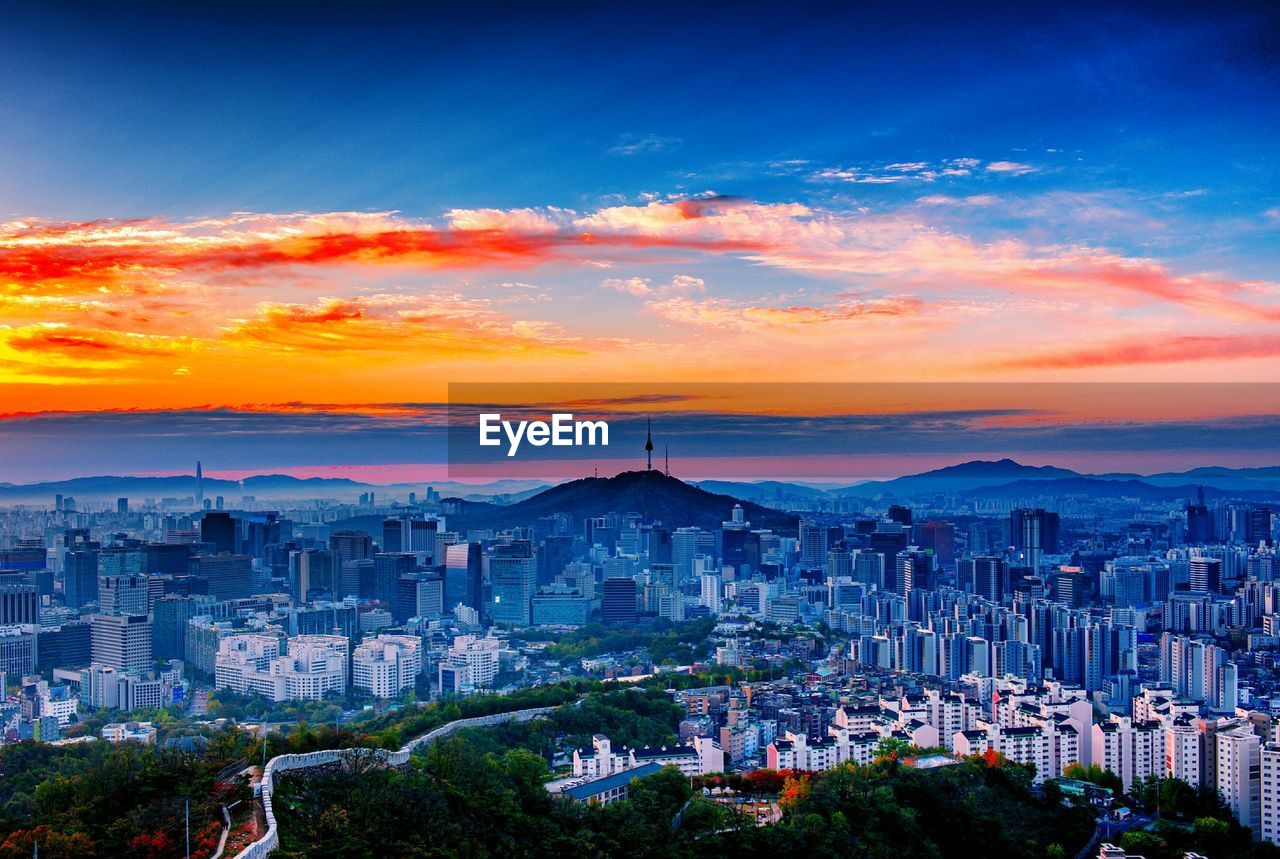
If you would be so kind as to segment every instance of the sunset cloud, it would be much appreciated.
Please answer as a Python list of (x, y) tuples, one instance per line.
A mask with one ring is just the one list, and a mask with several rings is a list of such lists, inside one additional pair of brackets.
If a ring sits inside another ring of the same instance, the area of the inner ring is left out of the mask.
[[(612, 368), (631, 373), (783, 372), (741, 333), (776, 335), (835, 373), (857, 358), (859, 368), (953, 376), (996, 343), (1010, 356), (1003, 369), (1075, 372), (1178, 360), (1178, 346), (1110, 351), (1088, 340), (1116, 334), (1133, 313), (1171, 328), (1212, 316), (1224, 342), (1203, 341), (1205, 360), (1236, 360), (1264, 347), (1230, 345), (1233, 334), (1246, 343), (1266, 342), (1280, 317), (1280, 286), (1269, 281), (1177, 268), (1164, 260), (1081, 243), (1045, 244), (1030, 231), (961, 232), (957, 218), (1014, 216), (1033, 221), (1038, 207), (1078, 214), (1082, 223), (1114, 223), (1127, 217), (1128, 198), (1075, 195), (1009, 197), (992, 193), (915, 195), (898, 206), (875, 209), (822, 207), (800, 202), (762, 202), (708, 193), (683, 198), (654, 194), (639, 201), (578, 210), (559, 207), (454, 208), (434, 222), (389, 212), (245, 213), (187, 221), (152, 219), (63, 223), (29, 219), (0, 224), (0, 379), (31, 384), (73, 378), (104, 386), (123, 377), (154, 384), (166, 401), (178, 396), (177, 380), (205, 380), (228, 362), (270, 359), (278, 375), (311, 380), (321, 367), (419, 378), (423, 368), (462, 362), (481, 379), (510, 367), (510, 354), (547, 360), (537, 371), (589, 375), (607, 355)], [(956, 158), (948, 162), (890, 161), (876, 170), (918, 181), (941, 169), (978, 174), (1020, 173), (1017, 165)], [(682, 341), (689, 326), (700, 329), (697, 345)], [(608, 266), (611, 277), (590, 276), (596, 266)], [(893, 337), (907, 330), (930, 339)]]
[(1029, 353), (995, 360), (985, 365), (993, 369), (1030, 370), (1072, 370), (1162, 364), (1199, 363), (1211, 361), (1280, 358), (1280, 334), (1264, 334), (1248, 337), (1201, 335), (1164, 336), (1135, 333), (1132, 337), (1082, 347)]
[(487, 302), (451, 294), (438, 293), (420, 296), (376, 295), (353, 298), (324, 298), (309, 304), (260, 303), (255, 316), (238, 322), (228, 329), (223, 339), (296, 352), (366, 352), (411, 353), (423, 359), (486, 356), (498, 356), (508, 351), (537, 352), (575, 356), (583, 351), (574, 338), (554, 325), (542, 322), (510, 319), (493, 311)]
[(646, 307), (649, 311), (670, 322), (711, 329), (730, 329), (740, 331), (794, 331), (800, 329), (879, 319), (889, 319), (918, 315), (924, 308), (924, 303), (915, 299), (865, 299), (849, 298), (823, 305), (786, 305), (772, 306), (746, 305), (718, 299), (701, 301), (682, 297), (675, 297), (647, 303)]

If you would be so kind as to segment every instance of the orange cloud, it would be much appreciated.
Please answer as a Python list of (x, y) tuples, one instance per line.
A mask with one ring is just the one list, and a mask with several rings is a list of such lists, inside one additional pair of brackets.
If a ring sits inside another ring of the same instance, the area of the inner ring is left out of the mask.
[(181, 344), (175, 339), (135, 334), (119, 334), (107, 331), (87, 330), (78, 331), (56, 327), (40, 327), (10, 336), (7, 341), (9, 347), (17, 351), (57, 355), (72, 358), (91, 360), (117, 359), (123, 357), (150, 357), (176, 354), (182, 350)]
[(781, 331), (882, 318), (917, 316), (925, 310), (925, 303), (917, 299), (903, 298), (868, 299), (848, 298), (826, 305), (794, 305), (773, 307), (753, 305), (742, 305), (719, 299), (700, 301), (683, 297), (675, 297), (646, 303), (646, 308), (666, 320), (705, 328), (745, 331)]
[(461, 270), (484, 267), (518, 269), (557, 260), (566, 261), (599, 249), (640, 250), (671, 248), (716, 251), (751, 248), (728, 241), (679, 240), (639, 235), (599, 235), (568, 226), (564, 210), (522, 210), (454, 210), (446, 230), (386, 213), (332, 213), (320, 215), (248, 215), (178, 224), (157, 220), (63, 224), (16, 222), (0, 225), (0, 284), (19, 294), (40, 285), (66, 291), (93, 291), (105, 285), (122, 292), (146, 293), (160, 289), (160, 281), (184, 273), (239, 271), (300, 266), (395, 265), (426, 270)]
[(1136, 331), (1133, 337), (1077, 348), (1036, 352), (999, 359), (984, 365), (992, 369), (1039, 370), (1089, 369), (1122, 366), (1251, 359), (1264, 359), (1280, 357), (1280, 335), (1228, 336), (1203, 335), (1153, 336)]
[(324, 298), (310, 304), (261, 303), (256, 316), (236, 323), (226, 331), (223, 340), (279, 348), (289, 352), (410, 352), (424, 359), (486, 355), (493, 356), (516, 350), (557, 355), (578, 355), (584, 352), (577, 339), (546, 323), (510, 319), (491, 310), (485, 301), (465, 298), (457, 294), (399, 295), (380, 294), (353, 298)]
[[(1062, 348), (1085, 331), (1095, 337), (1131, 326), (1136, 314), (1171, 331), (1195, 314), (1211, 314), (1245, 343), (1268, 342), (1255, 332), (1280, 320), (1280, 286), (1207, 273), (1179, 273), (1156, 259), (1128, 257), (1104, 248), (1040, 245), (1024, 239), (979, 240), (944, 226), (951, 198), (930, 197), (893, 212), (831, 211), (803, 205), (707, 196), (574, 211), (555, 207), (451, 210), (434, 223), (390, 213), (246, 214), (192, 221), (153, 219), (64, 223), (20, 220), (0, 225), (0, 381), (118, 383), (127, 376), (141, 402), (175, 401), (188, 388), (242, 398), (231, 377), (270, 357), (275, 380), (324, 389), (315, 379), (342, 372), (347, 379), (377, 376), (384, 390), (401, 390), (444, 361), (479, 378), (552, 372), (564, 377), (586, 377), (602, 369), (634, 375), (783, 374), (774, 335), (824, 373), (959, 374), (994, 345), (1009, 351), (1005, 369), (1075, 370), (1179, 360), (1199, 348), (1214, 361), (1259, 356), (1259, 346), (1233, 346), (1225, 335), (1115, 351), (1106, 346)], [(549, 269), (534, 296), (491, 295), (477, 272), (496, 270), (505, 284), (521, 286), (519, 272), (539, 265)], [(599, 290), (553, 279), (569, 266), (613, 266)], [(738, 291), (730, 273), (697, 269), (708, 258), (753, 266), (753, 292)], [(653, 318), (700, 329), (697, 339), (678, 331), (654, 335)], [(1003, 205), (992, 195), (963, 199), (966, 207)], [(513, 298), (539, 298), (522, 316), (514, 315)], [(243, 379), (258, 396), (270, 396), (267, 384)], [(898, 338), (904, 330), (929, 332), (930, 338)], [(640, 266), (664, 262), (661, 273)]]

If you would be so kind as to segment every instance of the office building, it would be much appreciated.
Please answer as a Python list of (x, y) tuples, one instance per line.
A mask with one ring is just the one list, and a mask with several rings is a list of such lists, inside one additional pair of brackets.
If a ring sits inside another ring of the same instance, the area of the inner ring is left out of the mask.
[(99, 614), (91, 618), (92, 661), (118, 670), (141, 672), (150, 669), (152, 662), (152, 625), (147, 615), (109, 615)]
[(495, 624), (513, 627), (528, 626), (531, 621), (532, 598), (536, 587), (537, 567), (531, 543), (526, 540), (516, 540), (509, 543), (495, 545), (490, 552), (489, 569), (492, 597), (490, 616)]

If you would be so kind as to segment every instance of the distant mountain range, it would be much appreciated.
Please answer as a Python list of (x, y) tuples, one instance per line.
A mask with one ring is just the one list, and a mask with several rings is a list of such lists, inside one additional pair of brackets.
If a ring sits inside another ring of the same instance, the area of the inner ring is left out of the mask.
[(886, 481), (867, 482), (837, 490), (836, 494), (845, 497), (871, 498), (886, 495), (913, 497), (947, 493), (993, 497), (1026, 497), (1031, 495), (1080, 494), (1102, 497), (1132, 497), (1147, 500), (1172, 500), (1194, 496), (1197, 486), (1204, 486), (1208, 496), (1227, 494), (1248, 498), (1275, 496), (1280, 490), (1280, 468), (1199, 468), (1184, 472), (1167, 472), (1147, 476), (1131, 473), (1087, 474), (1050, 466), (1026, 466), (1009, 459), (994, 461), (974, 461)]
[(1204, 486), (1208, 497), (1228, 496), (1259, 500), (1274, 500), (1280, 497), (1280, 467), (1242, 468), (1203, 467), (1181, 472), (1167, 472), (1144, 476), (1134, 473), (1087, 474), (1052, 466), (1027, 466), (1007, 458), (994, 461), (973, 461), (888, 480), (867, 482), (846, 486), (774, 481), (748, 482), (704, 481), (697, 485), (759, 502), (778, 505), (788, 501), (849, 498), (863, 499), (894, 498), (905, 500), (943, 494), (1007, 498), (1074, 494), (1101, 497), (1129, 497), (1152, 501), (1194, 497), (1197, 487)]
[[(972, 461), (887, 480), (853, 484), (766, 480), (757, 482), (709, 480), (688, 483), (673, 481), (685, 489), (651, 495), (658, 472), (628, 472), (613, 478), (588, 478), (554, 486), (539, 480), (501, 480), (479, 485), (444, 482), (429, 484), (443, 496), (483, 505), (500, 495), (505, 509), (527, 517), (532, 510), (543, 510), (534, 517), (556, 512), (643, 511), (637, 504), (668, 504), (671, 513), (687, 502), (691, 516), (699, 506), (724, 506), (724, 501), (709, 502), (684, 490), (697, 490), (710, 498), (749, 501), (762, 519), (788, 503), (825, 499), (911, 499), (943, 494), (1007, 498), (1062, 494), (1172, 501), (1193, 496), (1198, 486), (1204, 486), (1209, 497), (1229, 496), (1255, 500), (1280, 500), (1280, 466), (1253, 468), (1200, 467), (1181, 472), (1088, 474), (1052, 466), (1028, 466), (1006, 458), (993, 461)], [(187, 498), (195, 495), (195, 478), (189, 475), (157, 477), (102, 476), (20, 485), (0, 482), (0, 504), (28, 503), (51, 506), (55, 495), (74, 496), (78, 501), (112, 502), (117, 498)], [(263, 500), (326, 498), (349, 501), (368, 491), (380, 497), (407, 499), (409, 491), (424, 495), (427, 483), (378, 485), (342, 478), (303, 478), (269, 473), (236, 481), (204, 477), (205, 497), (225, 496), (228, 507), (236, 505), (244, 494)], [(728, 513), (718, 508), (699, 521), (721, 521)], [(466, 515), (486, 519), (484, 507), (468, 507)]]
[[(501, 480), (482, 485), (474, 485), (451, 482), (379, 485), (342, 478), (301, 478), (280, 474), (250, 476), (241, 481), (203, 477), (203, 489), (206, 499), (224, 495), (229, 506), (238, 503), (241, 497), (247, 495), (260, 499), (293, 499), (326, 498), (351, 501), (367, 491), (406, 499), (409, 491), (424, 495), (427, 484), (443, 495), (481, 500), (504, 494), (516, 501), (547, 488), (547, 482), (526, 480)], [(71, 496), (81, 501), (104, 502), (123, 497), (139, 500), (146, 498), (193, 498), (197, 489), (194, 475), (172, 476), (99, 476), (21, 485), (0, 482), (0, 503), (52, 504), (55, 495)]]

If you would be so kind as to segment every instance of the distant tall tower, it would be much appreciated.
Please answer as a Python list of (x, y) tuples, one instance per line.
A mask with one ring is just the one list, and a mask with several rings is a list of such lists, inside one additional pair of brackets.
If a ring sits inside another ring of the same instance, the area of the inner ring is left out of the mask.
[(647, 463), (646, 470), (652, 470), (652, 453), (654, 449), (651, 434), (651, 420), (647, 420), (647, 436), (645, 448), (647, 456)]
[(195, 473), (196, 487), (196, 502), (197, 510), (203, 510), (204, 504), (202, 465), (198, 459)]
[(669, 463), (669, 447), (664, 446), (664, 472), (666, 476), (670, 476)]

